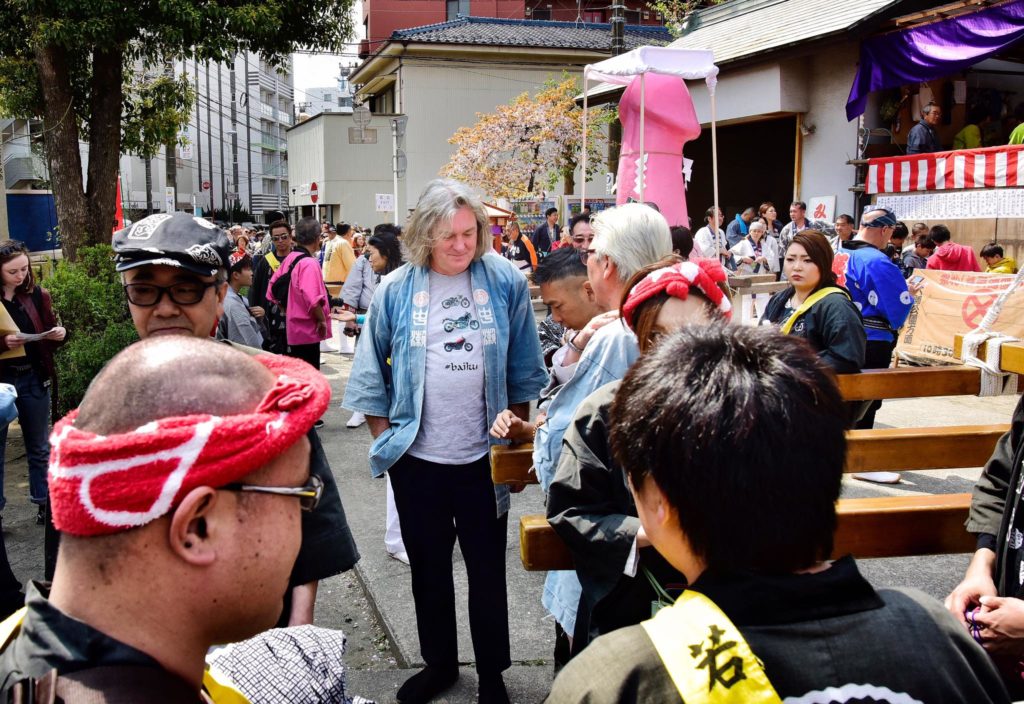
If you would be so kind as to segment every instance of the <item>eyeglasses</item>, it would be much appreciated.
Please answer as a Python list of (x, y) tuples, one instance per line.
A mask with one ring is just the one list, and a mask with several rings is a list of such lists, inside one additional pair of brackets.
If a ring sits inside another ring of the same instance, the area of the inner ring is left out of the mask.
[(196, 282), (182, 282), (167, 286), (160, 286), (142, 283), (124, 285), (123, 288), (129, 302), (134, 305), (144, 307), (151, 307), (157, 305), (166, 294), (174, 304), (185, 306), (193, 305), (202, 300), (207, 289), (218, 285), (216, 281), (210, 282), (194, 281)]
[(273, 236), (271, 237), (272, 241), (277, 242), (281, 242), (290, 239), (290, 235), (281, 235), (277, 236)]
[(278, 487), (237, 483), (228, 484), (218, 488), (218, 490), (268, 494), (293, 497), (299, 499), (301, 511), (312, 512), (318, 505), (322, 495), (324, 485), (321, 479), (315, 475), (311, 475), (307, 485), (300, 487)]
[(581, 262), (585, 265), (588, 263), (589, 258), (592, 254), (596, 254), (596, 250), (591, 248), (589, 249), (578, 249)]

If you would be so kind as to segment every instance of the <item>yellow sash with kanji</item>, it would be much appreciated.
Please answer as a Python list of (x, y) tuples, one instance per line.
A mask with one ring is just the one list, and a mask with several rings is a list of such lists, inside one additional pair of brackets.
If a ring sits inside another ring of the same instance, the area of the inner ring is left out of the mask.
[(799, 307), (784, 323), (781, 328), (782, 334), (789, 334), (797, 320), (803, 315), (815, 304), (822, 299), (831, 294), (842, 294), (849, 298), (849, 294), (840, 288), (836, 287), (825, 287), (815, 292), (806, 299)]
[[(215, 704), (250, 704), (249, 700), (239, 691), (232, 686), (224, 675), (207, 670), (203, 674), (203, 687), (206, 693)], [(27, 609), (24, 607), (10, 616), (0, 624), (0, 652), (6, 649), (18, 634)]]
[(276, 272), (281, 263), (276, 257), (273, 252), (268, 252), (264, 255), (273, 272)]
[(672, 606), (660, 609), (653, 618), (641, 624), (654, 645), (684, 704), (718, 704), (735, 703), (756, 704), (781, 704), (781, 700), (764, 672), (762, 665), (732, 622), (711, 600), (699, 593), (687, 590), (683, 592)]

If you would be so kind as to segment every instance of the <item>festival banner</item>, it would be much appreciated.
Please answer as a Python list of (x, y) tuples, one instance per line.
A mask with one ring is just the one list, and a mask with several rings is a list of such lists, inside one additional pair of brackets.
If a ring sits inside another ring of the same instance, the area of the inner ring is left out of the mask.
[[(959, 364), (960, 360), (953, 356), (954, 337), (976, 329), (996, 298), (1012, 284), (1015, 275), (927, 270), (917, 269), (911, 277), (911, 281), (919, 280), (923, 287), (916, 297), (913, 308), (900, 334), (896, 350), (900, 360), (927, 365)], [(1019, 288), (1011, 294), (991, 330), (1024, 339), (1024, 288)]]

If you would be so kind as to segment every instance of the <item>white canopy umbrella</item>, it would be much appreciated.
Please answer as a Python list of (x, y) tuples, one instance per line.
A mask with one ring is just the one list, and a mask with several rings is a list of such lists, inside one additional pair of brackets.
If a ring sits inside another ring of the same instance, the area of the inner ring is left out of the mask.
[(644, 171), (645, 83), (644, 75), (649, 72), (677, 76), (684, 80), (704, 79), (709, 90), (711, 114), (714, 208), (718, 211), (718, 179), (715, 90), (717, 83), (718, 67), (713, 63), (713, 51), (663, 47), (643, 46), (628, 52), (585, 67), (584, 72), (583, 91), (584, 95), (581, 209), (585, 207), (587, 175), (587, 150), (588, 82), (597, 81), (619, 85), (627, 85), (639, 74), (641, 82), (640, 97), (640, 129), (639, 194), (643, 201), (645, 175)]

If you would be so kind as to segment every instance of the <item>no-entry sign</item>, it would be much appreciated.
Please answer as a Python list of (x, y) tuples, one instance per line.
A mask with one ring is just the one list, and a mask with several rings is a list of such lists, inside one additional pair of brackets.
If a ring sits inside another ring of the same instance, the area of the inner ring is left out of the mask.
[(318, 187), (315, 181), (310, 186), (310, 198), (312, 203), (317, 203), (318, 199)]

